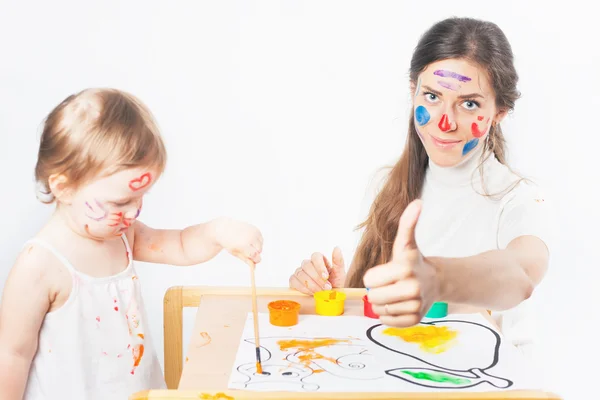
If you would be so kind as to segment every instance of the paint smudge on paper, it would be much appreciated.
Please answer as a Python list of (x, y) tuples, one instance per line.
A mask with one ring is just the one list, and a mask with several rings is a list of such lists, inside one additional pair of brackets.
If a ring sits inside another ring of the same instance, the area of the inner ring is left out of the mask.
[(457, 91), (461, 88), (460, 85), (455, 84), (451, 82), (441, 81), (437, 81), (437, 82), (440, 86), (450, 90)]
[(420, 372), (405, 370), (404, 371), (400, 371), (401, 373), (412, 376), (413, 378), (435, 382), (448, 383), (459, 385), (467, 384), (471, 383), (471, 380), (464, 378), (455, 377), (440, 373), (432, 372), (426, 372), (418, 371)]
[(148, 171), (148, 173), (145, 173), (138, 178), (132, 179), (129, 183), (129, 188), (133, 191), (137, 191), (142, 189), (149, 185), (151, 181), (151, 175)]
[(422, 326), (421, 325), (407, 328), (397, 328), (393, 327), (387, 328), (381, 332), (386, 335), (398, 337), (406, 342), (411, 343), (419, 344), (420, 349), (429, 353), (436, 354), (442, 353), (452, 346), (457, 335), (457, 331), (452, 330), (445, 326), (436, 326), (432, 325)]
[(479, 139), (475, 138), (467, 142), (463, 148), (462, 154), (463, 156), (470, 152), (470, 151), (476, 147), (479, 141)]
[(202, 343), (197, 347), (202, 347), (207, 345), (211, 343), (212, 339), (210, 335), (206, 332), (201, 332), (200, 335), (201, 336), (203, 340)]
[(318, 338), (320, 339), (304, 340), (293, 339), (289, 340), (281, 340), (277, 342), (281, 351), (286, 351), (290, 349), (295, 349), (299, 352), (297, 356), (299, 360), (305, 367), (309, 367), (313, 360), (326, 360), (336, 364), (336, 360), (318, 353), (315, 349), (335, 345), (341, 343), (351, 343), (351, 341), (347, 340), (327, 338)]
[(436, 70), (435, 72), (434, 70), (434, 75), (442, 77), (447, 77), (456, 79), (462, 82), (466, 82), (471, 81), (471, 78), (467, 77), (451, 71), (443, 70)]
[(442, 118), (441, 118), (439, 123), (438, 126), (442, 132), (446, 132), (450, 130), (451, 128), (447, 114), (443, 114)]
[(415, 110), (415, 119), (418, 125), (422, 126), (428, 123), (430, 119), (430, 115), (426, 108), (425, 107), (420, 105)]
[(473, 122), (471, 126), (472, 135), (476, 138), (480, 138), (481, 137), (487, 132), (487, 128), (482, 131), (480, 131), (478, 126), (476, 122)]

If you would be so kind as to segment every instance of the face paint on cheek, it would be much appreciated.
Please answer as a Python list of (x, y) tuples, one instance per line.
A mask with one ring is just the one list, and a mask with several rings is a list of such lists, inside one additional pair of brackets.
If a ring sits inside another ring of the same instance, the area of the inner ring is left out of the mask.
[(138, 178), (134, 179), (129, 182), (129, 188), (133, 191), (137, 191), (142, 189), (149, 185), (151, 182), (152, 178), (150, 173), (146, 173), (144, 174)]
[(467, 142), (463, 148), (462, 155), (464, 156), (476, 147), (479, 141), (480, 140), (476, 138)]
[(90, 205), (86, 200), (85, 204), (88, 209), (89, 210), (85, 212), (87, 217), (96, 221), (100, 221), (104, 219), (105, 219), (108, 214), (108, 213), (101, 203), (98, 200), (94, 199), (95, 206)]
[(483, 131), (480, 131), (478, 126), (476, 122), (473, 122), (471, 128), (472, 133), (473, 137), (478, 138), (482, 137), (487, 131), (487, 126), (485, 127)]
[(485, 118), (483, 116), (479, 116), (477, 117), (478, 121), (481, 121)]
[(418, 125), (422, 126), (428, 123), (430, 119), (430, 115), (426, 108), (423, 106), (418, 106), (415, 111), (415, 119)]

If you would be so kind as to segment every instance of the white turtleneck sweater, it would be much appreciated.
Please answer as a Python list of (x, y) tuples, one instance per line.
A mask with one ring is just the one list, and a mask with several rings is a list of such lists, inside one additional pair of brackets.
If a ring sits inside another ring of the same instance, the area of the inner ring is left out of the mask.
[[(489, 250), (504, 249), (515, 238), (525, 235), (532, 235), (542, 239), (550, 250), (552, 233), (551, 216), (548, 204), (538, 186), (530, 182), (522, 181), (514, 186), (519, 178), (497, 160), (493, 154), (483, 163), (484, 183), (488, 193), (497, 196), (487, 197), (479, 193), (484, 193), (479, 168), (483, 147), (473, 152), (457, 166), (449, 167), (441, 167), (429, 161), (422, 193), (423, 207), (416, 229), (416, 238), (417, 244), (423, 255), (445, 257), (469, 257)], [(492, 312), (492, 316), (497, 323), (507, 341), (512, 343), (527, 354), (531, 353), (535, 333), (534, 314), (530, 311), (531, 300), (535, 295), (535, 291), (533, 296), (513, 309), (500, 312)]]

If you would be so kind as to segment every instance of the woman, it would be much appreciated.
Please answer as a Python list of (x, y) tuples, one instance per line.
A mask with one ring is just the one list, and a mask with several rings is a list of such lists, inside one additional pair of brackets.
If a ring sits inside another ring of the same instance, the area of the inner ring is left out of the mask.
[(336, 247), (331, 261), (318, 252), (304, 262), (290, 278), (290, 287), (308, 294), (333, 287), (368, 287), (370, 300), (382, 323), (393, 326), (410, 326), (419, 322), (435, 301), (450, 302), (451, 312), (463, 312), (484, 309), (490, 310), (506, 337), (521, 348), (531, 342), (530, 319), (524, 314), (528, 299), (545, 274), (548, 264), (549, 213), (546, 203), (534, 185), (512, 172), (505, 162), (505, 144), (500, 123), (514, 105), (519, 96), (511, 46), (502, 31), (493, 23), (465, 18), (450, 18), (436, 24), (427, 31), (418, 43), (411, 60), (410, 77), (413, 106), (405, 148), (371, 207), (368, 217), (360, 226), (364, 231), (347, 276), (341, 251)]

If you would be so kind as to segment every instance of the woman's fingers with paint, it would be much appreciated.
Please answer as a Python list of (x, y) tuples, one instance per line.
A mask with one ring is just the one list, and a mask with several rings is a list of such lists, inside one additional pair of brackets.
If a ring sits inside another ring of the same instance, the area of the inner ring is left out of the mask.
[(319, 290), (328, 290), (332, 288), (331, 285), (325, 277), (324, 279), (323, 270), (324, 267), (316, 266), (312, 258), (311, 260), (304, 260), (301, 266), (301, 268), (311, 279), (319, 288)]
[(312, 254), (311, 259), (312, 264), (315, 268), (315, 272), (320, 276), (323, 281), (327, 281), (329, 277), (329, 272), (327, 267), (328, 261), (326, 262), (325, 256), (320, 253), (316, 252)]
[(290, 288), (297, 290), (303, 293), (311, 295), (324, 289), (308, 275), (306, 271), (299, 267), (294, 274), (290, 278)]
[(339, 247), (335, 247), (332, 253), (332, 260), (330, 264), (326, 257), (323, 258), (329, 275), (328, 280), (332, 287), (336, 288), (344, 286), (346, 277), (345, 264), (341, 250)]

